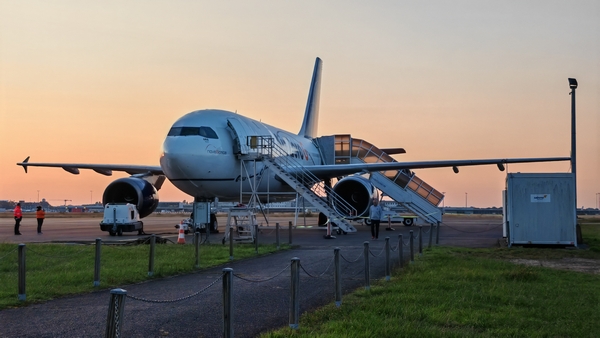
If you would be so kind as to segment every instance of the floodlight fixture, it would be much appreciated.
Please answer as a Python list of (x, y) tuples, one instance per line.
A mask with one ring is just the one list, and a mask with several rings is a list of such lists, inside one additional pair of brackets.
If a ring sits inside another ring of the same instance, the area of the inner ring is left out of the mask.
[(577, 80), (574, 78), (568, 78), (570, 88), (572, 89), (576, 89), (578, 86)]

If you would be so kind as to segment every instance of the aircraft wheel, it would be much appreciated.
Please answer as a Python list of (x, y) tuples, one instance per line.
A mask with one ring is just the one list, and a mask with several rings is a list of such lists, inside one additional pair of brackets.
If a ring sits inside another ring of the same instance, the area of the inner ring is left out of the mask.
[(114, 231), (110, 230), (108, 231), (110, 236), (115, 236), (116, 234)]
[(118, 228), (117, 230), (117, 234), (118, 236), (122, 236), (123, 234), (123, 232), (122, 228)]
[(224, 237), (222, 240), (222, 244), (224, 245), (226, 240), (225, 239)]
[(406, 226), (412, 226), (414, 222), (415, 221), (411, 218), (407, 218), (403, 219), (403, 224)]
[(143, 235), (144, 233), (143, 229), (139, 229), (138, 231), (138, 235)]
[(371, 220), (369, 218), (365, 218), (364, 220), (364, 224), (368, 226), (372, 225), (371, 224)]
[(342, 230), (338, 228), (336, 231), (339, 236), (342, 232)]
[(184, 230), (184, 234), (189, 234), (189, 230)]

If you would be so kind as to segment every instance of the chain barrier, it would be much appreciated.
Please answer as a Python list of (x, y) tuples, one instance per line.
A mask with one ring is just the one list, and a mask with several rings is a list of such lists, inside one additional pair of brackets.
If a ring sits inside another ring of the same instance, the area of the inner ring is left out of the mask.
[(404, 246), (410, 246), (410, 239), (406, 241), (402, 240)]
[(288, 264), (287, 266), (278, 273), (275, 275), (266, 279), (258, 280), (254, 280), (243, 277), (234, 273), (233, 272), (233, 276), (242, 280), (249, 282), (253, 282), (257, 283), (269, 281), (279, 276), (291, 266), (291, 264)]
[(329, 264), (323, 273), (320, 274), (316, 276), (314, 276), (307, 271), (301, 263), (300, 264), (301, 269), (309, 276), (314, 278), (318, 278), (323, 276), (329, 269), (333, 263), (334, 262), (334, 258), (332, 258)]
[(363, 255), (362, 251), (361, 253), (356, 259), (351, 261), (345, 258), (341, 252), (340, 253), (340, 257), (345, 261), (349, 263), (354, 263), (358, 261)]
[(8, 252), (4, 256), (0, 257), (0, 261), (1, 260), (5, 258), (10, 254), (18, 249), (18, 246), (14, 248)]
[[(501, 223), (493, 226), (492, 228), (480, 231), (468, 231), (460, 230), (449, 225), (445, 223), (440, 223), (456, 231), (464, 233), (482, 233), (491, 231), (496, 229), (504, 225), (504, 223)], [(489, 222), (488, 225), (491, 225)]]
[(49, 258), (69, 258), (79, 254), (87, 249), (88, 249), (87, 245), (88, 244), (84, 245), (82, 249), (74, 253), (66, 255), (48, 255), (37, 252), (30, 247), (27, 247), (27, 251), (42, 257)]
[(429, 234), (430, 230), (431, 232), (432, 227), (429, 227), (429, 231), (422, 230), (422, 233), (425, 234)]
[(204, 292), (213, 286), (218, 282), (223, 279), (224, 274), (220, 274), (222, 275), (220, 276), (207, 286), (200, 290), (190, 295), (171, 300), (152, 300), (134, 296), (127, 294), (126, 297), (135, 300), (150, 303), (172, 303), (181, 301), (189, 299), (198, 295)]
[(385, 249), (385, 245), (377, 255), (376, 255), (370, 250), (372, 249), (369, 249), (369, 253), (374, 257), (380, 257), (383, 253)]

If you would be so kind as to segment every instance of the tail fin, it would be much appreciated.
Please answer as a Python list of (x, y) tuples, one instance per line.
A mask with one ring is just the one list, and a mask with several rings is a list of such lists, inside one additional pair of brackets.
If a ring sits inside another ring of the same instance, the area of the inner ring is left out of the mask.
[(308, 138), (315, 138), (317, 135), (318, 124), (319, 106), (320, 90), (321, 78), (322, 60), (317, 57), (316, 59), (309, 92), (305, 113), (303, 123), (299, 132), (298, 135)]

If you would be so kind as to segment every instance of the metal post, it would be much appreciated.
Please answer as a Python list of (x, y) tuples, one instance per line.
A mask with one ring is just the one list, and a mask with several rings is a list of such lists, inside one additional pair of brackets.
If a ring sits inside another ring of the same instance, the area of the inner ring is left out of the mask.
[(229, 338), (234, 337), (233, 322), (233, 293), (232, 289), (233, 277), (233, 268), (223, 268), (223, 279), (222, 283), (223, 289), (222, 293), (223, 295), (223, 337)]
[(571, 167), (574, 180), (574, 188), (575, 212), (577, 209), (577, 174), (576, 163), (577, 165), (576, 156), (576, 95), (577, 81), (573, 78), (568, 78), (571, 90), (570, 95), (571, 93)]
[(93, 286), (96, 287), (100, 285), (100, 274), (101, 254), (101, 240), (102, 239), (98, 238), (95, 241), (95, 246), (96, 244), (95, 251), (95, 258), (94, 275), (94, 279)]
[(289, 324), (290, 328), (294, 329), (298, 329), (299, 325), (299, 286), (300, 258), (294, 257), (291, 264), (291, 278), (290, 301)]
[(440, 223), (438, 220), (436, 228), (436, 245), (439, 245), (439, 235)]
[(422, 242), (423, 244), (422, 235), (423, 235), (422, 231), (422, 227), (423, 226), (419, 225), (419, 235), (418, 233), (419, 241), (418, 245), (419, 247), (419, 255), (422, 256)]
[(399, 235), (398, 236), (398, 256), (399, 260), (400, 268), (403, 268), (403, 235), (401, 234)]
[(288, 225), (289, 233), (289, 245), (292, 245), (293, 240), (292, 242), (293, 237), (292, 232), (292, 221), (289, 221)]
[(256, 223), (255, 225), (254, 223), (255, 235), (254, 241), (255, 243), (255, 253), (258, 254), (259, 242), (258, 238), (259, 234), (258, 223)]
[(149, 261), (148, 276), (153, 276), (154, 271), (155, 253), (155, 248), (156, 238), (155, 234), (152, 234), (150, 238), (150, 246)]
[(431, 248), (432, 244), (433, 234), (433, 223), (430, 223), (429, 236), (428, 248)]
[(110, 291), (111, 295), (108, 311), (106, 326), (105, 337), (108, 338), (112, 338), (121, 337), (121, 330), (123, 325), (124, 313), (124, 302), (126, 297), (127, 291), (123, 289), (113, 289)]
[(389, 281), (390, 279), (391, 274), (390, 257), (390, 250), (389, 237), (386, 237), (385, 240), (385, 265), (386, 263), (385, 269), (386, 277), (386, 281)]
[(26, 301), (26, 248), (25, 244), (19, 244), (18, 249), (18, 301)]
[(231, 262), (234, 259), (233, 254), (233, 234), (234, 230), (233, 227), (230, 227), (229, 230), (229, 251), (230, 256), (229, 258)]
[(199, 268), (200, 267), (199, 262), (199, 255), (200, 237), (200, 233), (197, 229), (194, 234), (195, 246), (195, 268)]
[(279, 224), (277, 221), (276, 226), (276, 242), (277, 250), (281, 249), (280, 248), (280, 238), (279, 234), (280, 236), (279, 229)]
[(341, 272), (340, 259), (339, 261), (340, 255), (340, 248), (338, 247), (339, 248), (334, 248), (334, 272), (335, 294), (335, 303), (336, 307), (340, 307), (342, 302), (342, 297), (341, 276)]
[(414, 235), (413, 230), (411, 230), (409, 231), (410, 235), (410, 240), (409, 238), (410, 244), (410, 260), (412, 264), (414, 261)]
[(370, 290), (370, 275), (369, 254), (369, 242), (365, 240), (364, 245), (364, 253), (363, 251), (364, 257), (364, 268), (365, 284), (365, 288), (366, 290)]

